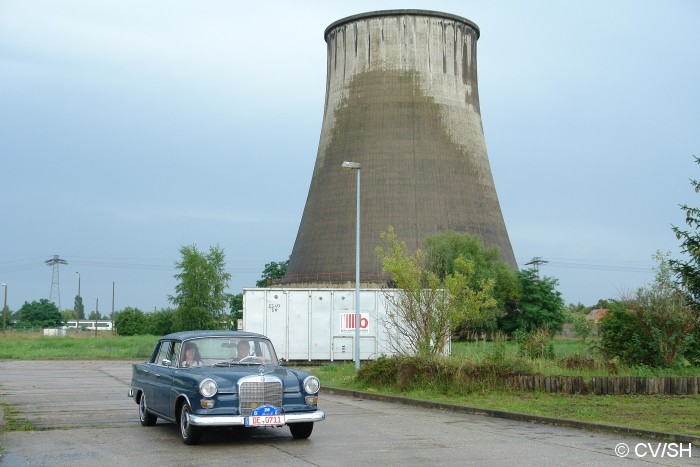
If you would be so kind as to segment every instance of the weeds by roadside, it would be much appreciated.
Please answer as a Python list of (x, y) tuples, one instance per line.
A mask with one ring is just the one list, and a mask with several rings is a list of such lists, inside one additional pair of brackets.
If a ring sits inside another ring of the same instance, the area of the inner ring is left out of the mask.
[(0, 410), (2, 408), (4, 424), (0, 424), (0, 433), (20, 431), (31, 431), (35, 430), (35, 426), (30, 422), (19, 417), (17, 409), (5, 403), (0, 403)]

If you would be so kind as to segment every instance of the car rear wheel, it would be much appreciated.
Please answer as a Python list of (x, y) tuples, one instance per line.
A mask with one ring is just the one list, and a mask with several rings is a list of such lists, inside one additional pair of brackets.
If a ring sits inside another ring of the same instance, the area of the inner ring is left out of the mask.
[(189, 423), (188, 415), (192, 414), (192, 410), (187, 402), (184, 402), (181, 408), (179, 424), (180, 424), (180, 431), (183, 442), (187, 445), (195, 445), (199, 443), (202, 433), (202, 429)]
[(289, 428), (293, 438), (298, 439), (307, 439), (311, 435), (313, 428), (314, 422), (305, 422), (303, 423), (298, 423), (290, 424)]
[(153, 414), (148, 411), (146, 403), (146, 398), (145, 394), (141, 394), (139, 402), (139, 415), (140, 423), (144, 426), (151, 426), (155, 425), (157, 421), (157, 417)]

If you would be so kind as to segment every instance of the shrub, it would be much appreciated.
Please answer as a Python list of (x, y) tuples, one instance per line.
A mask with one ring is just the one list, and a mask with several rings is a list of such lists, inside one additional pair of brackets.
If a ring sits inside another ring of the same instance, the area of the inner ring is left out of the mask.
[(116, 315), (115, 320), (115, 327), (118, 335), (123, 336), (128, 336), (145, 334), (147, 333), (146, 324), (146, 318), (143, 312), (137, 308), (127, 307)]
[(587, 355), (580, 354), (576, 354), (564, 358), (560, 361), (560, 365), (564, 368), (568, 369), (587, 370), (593, 370), (597, 368), (598, 364), (595, 358), (591, 356)]
[(389, 358), (382, 356), (375, 360), (367, 362), (362, 365), (356, 376), (356, 380), (368, 384), (380, 387), (385, 386), (393, 386), (397, 380), (398, 370), (397, 357)]
[(615, 302), (602, 322), (601, 338), (601, 347), (609, 357), (616, 357), (628, 365), (645, 365), (651, 367), (669, 367), (682, 363), (684, 359), (693, 360), (696, 355), (694, 334), (698, 334), (698, 320), (682, 294), (676, 289), (672, 279), (672, 272), (667, 259), (668, 254), (657, 252), (654, 256), (658, 263), (654, 282), (648, 287), (639, 289), (632, 297), (623, 302)]
[(554, 358), (553, 336), (547, 329), (541, 328), (525, 334), (521, 329), (515, 333), (515, 339), (519, 347), (519, 354), (533, 359), (541, 358), (550, 359)]
[(391, 358), (384, 357), (365, 363), (356, 375), (356, 381), (376, 387), (383, 387), (390, 388), (403, 392), (414, 390), (430, 389), (446, 392), (461, 392), (465, 393), (494, 388), (505, 388), (506, 377), (517, 374), (528, 373), (532, 370), (522, 359), (504, 357), (497, 361), (485, 360), (476, 361), (465, 359), (463, 360), (436, 356), (430, 357), (418, 357), (396, 356)]

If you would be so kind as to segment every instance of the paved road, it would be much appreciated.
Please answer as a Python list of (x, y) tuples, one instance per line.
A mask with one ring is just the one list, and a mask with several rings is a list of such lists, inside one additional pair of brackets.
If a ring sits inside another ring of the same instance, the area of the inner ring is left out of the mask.
[[(219, 430), (205, 433), (201, 446), (182, 445), (176, 426), (161, 421), (154, 427), (142, 427), (138, 421), (136, 404), (126, 397), (130, 380), (131, 362), (78, 361), (0, 361), (0, 403), (14, 407), (37, 427), (37, 431), (4, 433), (0, 437), (0, 445), (3, 449), (0, 466), (99, 466), (172, 465), (288, 465), (292, 466), (445, 465), (617, 465), (700, 465), (700, 447), (684, 445), (683, 457), (655, 456), (650, 452), (659, 446), (658, 442), (607, 434), (428, 409), (420, 409), (398, 404), (322, 394), (320, 405), (327, 412), (327, 421), (317, 424), (309, 440), (293, 440), (286, 428), (256, 430), (253, 434)], [(619, 443), (626, 443), (632, 452), (625, 458), (616, 457), (615, 450)]]

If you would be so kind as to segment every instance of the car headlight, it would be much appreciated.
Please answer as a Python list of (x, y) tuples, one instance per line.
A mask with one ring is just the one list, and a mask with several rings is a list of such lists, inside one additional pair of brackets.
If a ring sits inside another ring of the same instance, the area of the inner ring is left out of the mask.
[(199, 391), (202, 396), (209, 398), (214, 396), (217, 392), (218, 388), (216, 382), (212, 379), (207, 378), (200, 382), (199, 387)]
[(306, 392), (310, 394), (314, 394), (318, 392), (320, 388), (320, 381), (314, 376), (309, 376), (303, 380), (303, 387)]

